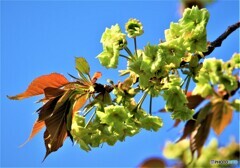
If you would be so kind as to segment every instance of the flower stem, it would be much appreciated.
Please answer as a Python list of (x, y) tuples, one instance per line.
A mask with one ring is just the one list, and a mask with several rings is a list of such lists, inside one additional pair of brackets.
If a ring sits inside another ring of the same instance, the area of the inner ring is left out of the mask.
[(89, 109), (84, 113), (83, 112), (83, 117), (84, 117), (95, 107), (93, 106)]
[(127, 60), (131, 59), (129, 57), (121, 54), (119, 56), (127, 59)]
[(187, 94), (188, 88), (191, 80), (191, 76), (189, 76), (187, 80), (186, 86), (185, 89), (185, 94)]
[(149, 110), (149, 114), (152, 115), (152, 95), (150, 95), (150, 101)]
[(138, 109), (140, 109), (148, 93), (147, 89), (144, 94), (139, 101), (138, 105), (137, 106)]
[(94, 111), (94, 112), (88, 121), (84, 128), (86, 128), (89, 124), (93, 118), (96, 113), (96, 111)]
[(180, 85), (181, 89), (182, 87), (185, 83), (189, 77), (189, 75), (187, 75), (184, 79), (182, 83)]
[(128, 47), (124, 47), (124, 50), (130, 55), (128, 56), (133, 56), (132, 52), (130, 51)]
[(134, 37), (134, 45), (136, 56), (137, 54), (137, 44), (136, 37)]

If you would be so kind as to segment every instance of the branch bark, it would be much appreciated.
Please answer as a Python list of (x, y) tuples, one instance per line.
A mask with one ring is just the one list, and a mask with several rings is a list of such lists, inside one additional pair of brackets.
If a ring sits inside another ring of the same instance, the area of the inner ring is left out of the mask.
[[(223, 41), (232, 33), (240, 27), (240, 22), (238, 22), (228, 27), (226, 31), (222, 34), (215, 40), (213, 42), (212, 41), (208, 47), (208, 51), (203, 53), (204, 56), (210, 55), (214, 50), (216, 48), (221, 46)], [(113, 86), (108, 85), (104, 85), (97, 83), (96, 82), (95, 88), (96, 92), (104, 92), (106, 91), (110, 93), (113, 90)], [(186, 62), (183, 61), (181, 64), (182, 65), (184, 65)], [(198, 57), (200, 59), (202, 58), (199, 54)], [(234, 92), (233, 94), (235, 94)]]
[(240, 22), (238, 22), (228, 27), (226, 31), (217, 38), (217, 39), (210, 43), (210, 45), (208, 47), (208, 51), (203, 53), (204, 56), (206, 56), (212, 53), (216, 47), (220, 47), (223, 41), (233, 32), (240, 27)]

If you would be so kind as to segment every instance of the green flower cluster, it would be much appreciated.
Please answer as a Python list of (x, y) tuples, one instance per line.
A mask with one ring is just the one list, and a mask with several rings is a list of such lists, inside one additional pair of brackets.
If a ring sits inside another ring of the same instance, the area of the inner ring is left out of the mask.
[(118, 58), (121, 50), (125, 47), (126, 47), (127, 43), (126, 39), (126, 35), (122, 33), (120, 28), (118, 24), (115, 25), (110, 28), (106, 28), (105, 32), (103, 34), (100, 42), (102, 43), (103, 47), (103, 52), (98, 55), (97, 57), (102, 65), (106, 67), (107, 68), (116, 68), (118, 63)]
[[(171, 23), (170, 27), (171, 28), (165, 31), (165, 35), (166, 41), (161, 43), (157, 45), (153, 45), (149, 44), (143, 48), (145, 50), (139, 50), (133, 54), (128, 49), (127, 53), (129, 54), (128, 64), (128, 68), (139, 76), (140, 87), (144, 89), (147, 88), (157, 87), (151, 84), (150, 80), (162, 78), (168, 76), (169, 72), (173, 69), (179, 68), (181, 62), (186, 59), (186, 54), (188, 58), (190, 53), (197, 53), (206, 51), (207, 47), (206, 32), (206, 26), (209, 16), (209, 14), (206, 9), (199, 10), (198, 7), (194, 7), (191, 9), (186, 9), (183, 15), (183, 19), (180, 19), (178, 23)], [(122, 48), (126, 49), (127, 42), (126, 41), (125, 34), (121, 33), (120, 27), (117, 25), (111, 27), (111, 29), (107, 29), (103, 34), (101, 41), (103, 44), (104, 51), (96, 57), (100, 58), (99, 59), (101, 64), (108, 68), (116, 68), (118, 63), (118, 57)], [(135, 19), (130, 19), (125, 26), (128, 37), (133, 38), (143, 34), (143, 27), (141, 22)], [(153, 89), (161, 90), (158, 87)], [(154, 84), (157, 81), (153, 81)], [(158, 96), (157, 92), (155, 96)]]
[(143, 26), (141, 22), (139, 20), (135, 19), (131, 18), (133, 19), (129, 19), (129, 20), (126, 24), (125, 26), (126, 32), (128, 36), (128, 37), (132, 38), (136, 38), (134, 37), (138, 36), (142, 35), (144, 31), (143, 30)]
[(92, 147), (99, 147), (101, 144), (106, 143), (109, 145), (114, 145), (118, 141), (124, 141), (127, 136), (132, 136), (138, 133), (142, 127), (147, 130), (152, 130), (156, 131), (163, 125), (162, 121), (159, 117), (155, 116), (151, 116), (147, 114), (144, 110), (140, 109), (135, 111), (130, 112), (126, 107), (117, 105), (111, 105), (103, 108), (102, 110), (98, 109), (96, 111), (96, 116), (94, 120), (87, 125), (85, 123), (85, 118), (79, 115), (75, 115), (73, 119), (71, 134), (74, 140), (79, 144), (82, 149), (86, 151), (90, 151)]
[(116, 88), (115, 86), (113, 92), (113, 93), (115, 96), (116, 97), (115, 102), (120, 105), (120, 104), (127, 108), (131, 111), (136, 107), (136, 103), (134, 97), (139, 91), (139, 88), (132, 88), (133, 82), (134, 77), (132, 76), (128, 77), (123, 83), (119, 83)]
[[(99, 60), (101, 64), (107, 68), (117, 68), (118, 62), (118, 58), (120, 54), (120, 50), (124, 49), (129, 53), (127, 54), (132, 55), (131, 51), (127, 48), (127, 45), (126, 34), (122, 33), (118, 23), (110, 28), (106, 28), (105, 32), (103, 34), (100, 42), (102, 43), (103, 47), (103, 52), (98, 55), (97, 57)], [(129, 20), (125, 25), (126, 32), (129, 38), (135, 38), (138, 36), (142, 35), (144, 31), (143, 30), (143, 26), (141, 22), (139, 20), (135, 19), (129, 19)]]
[(192, 115), (194, 114), (194, 110), (193, 109), (189, 109), (187, 106), (188, 101), (185, 94), (181, 88), (180, 89), (181, 82), (181, 78), (177, 77), (174, 75), (170, 75), (168, 80), (169, 80), (163, 87), (163, 93), (162, 95), (166, 102), (165, 107), (166, 110), (172, 112), (171, 117), (174, 119), (187, 120), (192, 119)]
[(239, 54), (234, 54), (230, 60), (226, 62), (221, 61), (223, 60), (218, 60), (214, 58), (209, 58), (204, 60), (203, 65), (199, 72), (198, 73), (195, 77), (195, 81), (197, 81), (196, 86), (193, 91), (193, 94), (198, 94), (202, 96), (202, 97), (206, 97), (212, 95), (213, 93), (213, 87), (211, 86), (217, 85), (220, 90), (224, 90), (228, 92), (229, 93), (233, 90), (235, 90), (238, 86), (237, 80), (236, 76), (233, 75), (233, 71), (237, 68), (239, 68)]
[(207, 23), (209, 18), (209, 14), (207, 10), (203, 9), (199, 10), (198, 7), (193, 7), (192, 9), (188, 8), (184, 11), (183, 16), (179, 21), (178, 23), (171, 23), (170, 28), (171, 29), (166, 30), (165, 33), (165, 37), (167, 42), (173, 42), (173, 44), (175, 40), (179, 40), (182, 41), (181, 48), (187, 49), (188, 52), (194, 53), (197, 51), (201, 52), (205, 52), (207, 49), (206, 28)]
[(206, 32), (206, 26), (209, 16), (209, 15), (206, 9), (199, 10), (196, 6), (191, 9), (188, 9), (184, 11), (183, 18), (177, 23), (171, 23), (170, 29), (166, 30), (165, 35), (166, 41), (156, 45), (147, 44), (144, 48), (144, 50), (138, 50), (128, 61), (128, 68), (139, 76), (139, 84), (142, 89), (150, 88), (150, 89), (154, 87), (155, 92), (154, 96), (158, 96), (161, 89), (162, 84), (159, 80), (167, 77), (172, 70), (179, 68), (182, 61), (188, 62), (193, 66), (197, 66), (199, 59), (193, 54), (206, 51), (207, 47)]
[(201, 156), (197, 159), (192, 159), (189, 143), (189, 140), (183, 140), (177, 143), (167, 142), (163, 150), (163, 155), (168, 159), (173, 159), (177, 160), (177, 163), (181, 163), (184, 167), (188, 168), (197, 167), (216, 167), (214, 168), (221, 167), (230, 167), (229, 164), (215, 164), (211, 162), (211, 160), (215, 160), (219, 161), (224, 160), (238, 160), (238, 155), (235, 154), (239, 152), (239, 148), (240, 146), (238, 142), (232, 141), (225, 146), (223, 146), (219, 147), (219, 142), (215, 139), (211, 139), (211, 140), (208, 145), (203, 147)]
[(232, 68), (240, 68), (240, 54), (238, 53), (234, 53), (234, 55), (233, 55), (231, 60), (230, 65)]

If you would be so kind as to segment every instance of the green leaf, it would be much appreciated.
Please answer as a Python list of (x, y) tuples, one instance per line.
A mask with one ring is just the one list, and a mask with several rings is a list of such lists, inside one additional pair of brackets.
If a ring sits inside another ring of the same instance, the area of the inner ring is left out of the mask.
[(79, 72), (84, 74), (89, 75), (90, 71), (90, 67), (88, 63), (85, 58), (81, 57), (76, 57), (75, 60), (75, 64), (76, 68)]

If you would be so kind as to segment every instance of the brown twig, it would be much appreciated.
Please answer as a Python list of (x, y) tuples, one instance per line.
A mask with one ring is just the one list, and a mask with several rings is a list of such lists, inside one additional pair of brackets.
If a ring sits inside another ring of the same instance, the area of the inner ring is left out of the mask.
[[(228, 27), (226, 31), (222, 34), (215, 40), (213, 42), (212, 41), (208, 47), (208, 51), (203, 53), (204, 56), (206, 56), (212, 53), (216, 47), (220, 47), (223, 41), (233, 32), (240, 27), (240, 22), (238, 22)], [(95, 87), (95, 91), (98, 92), (105, 92), (103, 91), (111, 92), (113, 90), (113, 86), (107, 85), (101, 85), (103, 84), (96, 83)], [(186, 64), (187, 63), (183, 61), (181, 64), (182, 65)], [(199, 59), (203, 58), (200, 55), (199, 54)]]
[(216, 47), (220, 47), (223, 41), (233, 32), (240, 27), (240, 22), (238, 22), (228, 27), (226, 31), (218, 37), (215, 41), (211, 42), (209, 46), (208, 47), (208, 51), (203, 53), (204, 56), (206, 56), (212, 53)]

